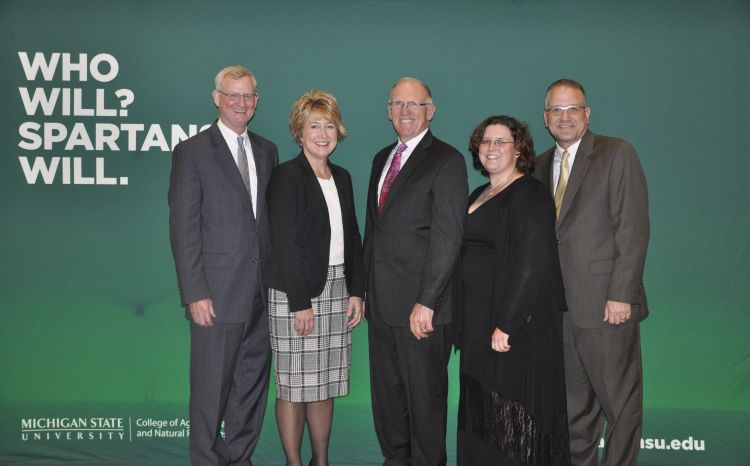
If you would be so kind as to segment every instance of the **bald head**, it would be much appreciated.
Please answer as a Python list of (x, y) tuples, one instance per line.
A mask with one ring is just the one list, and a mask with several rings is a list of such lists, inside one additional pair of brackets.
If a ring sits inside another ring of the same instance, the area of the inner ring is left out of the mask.
[(389, 105), (389, 117), (401, 142), (407, 142), (427, 129), (435, 113), (435, 106), (432, 100), (431, 92), (428, 86), (416, 78), (405, 77), (398, 80), (391, 89)]

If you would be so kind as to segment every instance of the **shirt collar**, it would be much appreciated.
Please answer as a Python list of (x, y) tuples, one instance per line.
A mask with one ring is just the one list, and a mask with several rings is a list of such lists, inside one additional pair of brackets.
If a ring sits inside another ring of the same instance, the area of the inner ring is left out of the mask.
[(241, 135), (239, 135), (232, 130), (226, 125), (222, 121), (220, 118), (217, 121), (217, 125), (222, 135), (230, 148), (237, 146), (237, 138), (240, 137), (247, 138), (247, 132), (245, 132)]
[[(574, 157), (576, 154), (582, 140), (580, 139), (568, 147), (567, 151), (568, 151), (570, 157)], [(560, 159), (564, 150), (558, 143), (556, 143), (555, 158)]]
[(402, 143), (407, 145), (409, 150), (410, 150), (417, 146), (421, 141), (426, 134), (429, 129), (430, 128), (426, 128), (423, 132), (419, 133), (418, 135), (407, 141), (401, 141), (399, 137), (397, 146)]

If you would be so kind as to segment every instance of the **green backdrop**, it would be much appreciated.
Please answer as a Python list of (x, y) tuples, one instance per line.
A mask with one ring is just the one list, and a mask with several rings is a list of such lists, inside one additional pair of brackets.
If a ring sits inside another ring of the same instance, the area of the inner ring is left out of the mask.
[[(322, 88), (338, 96), (349, 134), (333, 158), (351, 171), (361, 221), (371, 158), (378, 149), (396, 139), (385, 112), (390, 85), (403, 74), (419, 77), (431, 86), (438, 109), (432, 131), (465, 153), (471, 129), (489, 114), (506, 113), (530, 122), (539, 153), (553, 143), (541, 123), (545, 87), (560, 76), (578, 79), (588, 90), (594, 132), (627, 138), (638, 148), (649, 183), (652, 232), (645, 277), (652, 314), (642, 325), (645, 383), (645, 420), (640, 465), (749, 465), (750, 451), (744, 430), (750, 419), (750, 363), (747, 332), (750, 327), (750, 218), (746, 182), (750, 169), (746, 145), (750, 105), (750, 4), (746, 1), (393, 1), (89, 1), (1, 0), (0, 5), (0, 193), (0, 463), (53, 464), (60, 461), (117, 464), (186, 464), (188, 328), (180, 309), (167, 232), (167, 191), (171, 146), (188, 132), (211, 122), (217, 113), (210, 99), (213, 75), (226, 64), (242, 63), (257, 73), (261, 98), (252, 129), (277, 142), (284, 160), (297, 153), (286, 124), (291, 104), (305, 89)], [(370, 415), (366, 331), (362, 325), (355, 330), (351, 394), (337, 401), (330, 460), (336, 464), (376, 464), (380, 459)], [(255, 464), (283, 464), (273, 416), (268, 415)], [(456, 356), (452, 362), (449, 455), (455, 458)], [(477, 172), (470, 173), (471, 187), (484, 181)]]

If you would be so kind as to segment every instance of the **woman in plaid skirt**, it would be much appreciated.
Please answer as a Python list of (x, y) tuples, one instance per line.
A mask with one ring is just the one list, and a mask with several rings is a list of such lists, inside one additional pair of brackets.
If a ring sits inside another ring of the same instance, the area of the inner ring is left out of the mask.
[(289, 122), (291, 134), (302, 149), (297, 157), (278, 166), (272, 174), (267, 194), (273, 251), (264, 265), (264, 282), (269, 288), (268, 304), (271, 340), (275, 367), (277, 423), (288, 466), (301, 466), (300, 447), (304, 426), (308, 426), (313, 455), (310, 464), (328, 466), (328, 448), (333, 412), (333, 398), (348, 394), (351, 353), (351, 329), (359, 323), (363, 309), (364, 283), (360, 232), (355, 213), (351, 177), (345, 169), (329, 162), (328, 158), (346, 133), (335, 98), (330, 93), (314, 90), (302, 95), (293, 105)]

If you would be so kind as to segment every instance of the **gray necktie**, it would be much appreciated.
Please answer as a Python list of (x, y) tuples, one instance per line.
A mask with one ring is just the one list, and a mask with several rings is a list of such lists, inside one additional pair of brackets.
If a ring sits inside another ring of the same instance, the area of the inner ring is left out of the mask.
[(245, 185), (247, 191), (251, 196), (251, 191), (249, 175), (249, 168), (247, 158), (247, 156), (244, 145), (244, 138), (241, 136), (237, 138), (238, 144), (238, 161), (237, 163), (239, 171)]

